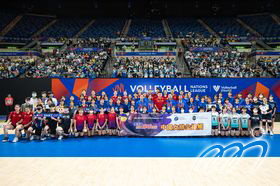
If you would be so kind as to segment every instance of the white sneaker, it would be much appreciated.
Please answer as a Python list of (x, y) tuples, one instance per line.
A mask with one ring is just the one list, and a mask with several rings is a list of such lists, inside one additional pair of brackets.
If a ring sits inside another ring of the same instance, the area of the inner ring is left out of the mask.
[(272, 131), (270, 131), (270, 136), (273, 136), (274, 135)]
[(34, 140), (34, 135), (32, 135), (29, 139), (30, 141)]
[(62, 134), (61, 136), (58, 137), (58, 140), (62, 140), (63, 138)]
[(18, 137), (14, 137), (13, 141), (11, 142), (15, 143), (18, 142), (19, 138), (18, 140)]
[(40, 140), (42, 141), (46, 140), (46, 137), (41, 137)]

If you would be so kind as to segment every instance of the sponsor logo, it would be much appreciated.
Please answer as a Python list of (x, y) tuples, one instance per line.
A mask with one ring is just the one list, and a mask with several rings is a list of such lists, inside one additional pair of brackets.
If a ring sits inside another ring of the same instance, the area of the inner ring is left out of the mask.
[(214, 85), (213, 88), (216, 92), (218, 92), (220, 88), (220, 85)]

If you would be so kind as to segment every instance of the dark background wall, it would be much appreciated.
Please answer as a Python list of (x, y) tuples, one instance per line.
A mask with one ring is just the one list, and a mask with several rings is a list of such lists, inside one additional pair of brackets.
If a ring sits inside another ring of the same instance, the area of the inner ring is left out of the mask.
[(23, 103), (26, 97), (31, 97), (32, 90), (33, 92), (35, 89), (38, 95), (43, 91), (51, 91), (51, 79), (7, 79), (5, 80), (0, 80), (0, 85), (1, 89), (0, 94), (0, 115), (4, 115), (4, 100), (6, 96), (10, 93), (11, 93), (13, 98), (15, 99), (14, 103)]

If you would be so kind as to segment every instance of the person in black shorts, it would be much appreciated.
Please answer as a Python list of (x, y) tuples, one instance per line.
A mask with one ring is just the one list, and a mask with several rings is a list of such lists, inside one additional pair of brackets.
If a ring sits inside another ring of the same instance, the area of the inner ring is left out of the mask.
[(55, 137), (56, 133), (56, 131), (58, 124), (59, 117), (57, 117), (59, 114), (60, 113), (55, 110), (55, 106), (56, 105), (52, 104), (50, 106), (50, 112), (46, 113), (46, 114), (50, 116), (46, 117), (47, 122), (45, 127), (44, 128), (42, 136), (44, 140), (45, 138), (49, 133), (51, 137)]
[(263, 132), (262, 125), (262, 118), (260, 114), (258, 114), (258, 109), (256, 108), (253, 109), (253, 115), (252, 113), (250, 120), (251, 118), (252, 137), (253, 136), (258, 137), (262, 135), (262, 130)]
[(268, 104), (267, 98), (263, 98), (263, 103), (259, 106), (261, 113), (262, 119), (263, 125), (264, 123), (264, 127), (265, 129), (267, 124), (267, 129), (271, 136), (273, 135), (272, 122), (272, 109), (271, 105)]
[(58, 118), (58, 125), (56, 129), (56, 133), (58, 137), (58, 140), (62, 140), (64, 138), (62, 137), (67, 137), (69, 134), (70, 125), (71, 121), (70, 117), (69, 108), (64, 108), (63, 110), (61, 109), (59, 113), (61, 114), (61, 117)]
[[(32, 126), (29, 127), (27, 131), (27, 140), (28, 138), (31, 142), (34, 139), (39, 139), (43, 141), (45, 139), (43, 138), (42, 137), (42, 131), (45, 126), (45, 122), (46, 118), (44, 117), (43, 108), (41, 106), (37, 106), (37, 107), (33, 116), (33, 122)], [(30, 135), (30, 139), (29, 137)]]
[(274, 129), (275, 116), (276, 114), (277, 109), (277, 105), (275, 101), (274, 102), (274, 97), (271, 95), (270, 94), (268, 104), (271, 106), (272, 110), (272, 129)]

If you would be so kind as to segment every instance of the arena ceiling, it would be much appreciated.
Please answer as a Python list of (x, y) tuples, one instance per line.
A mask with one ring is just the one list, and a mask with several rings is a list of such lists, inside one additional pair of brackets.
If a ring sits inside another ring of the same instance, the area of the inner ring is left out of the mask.
[(156, 18), (175, 16), (213, 16), (246, 14), (250, 14), (264, 12), (270, 12), (277, 13), (280, 4), (279, 0), (201, 0), (11, 0), (1, 4), (1, 8), (17, 10), (23, 12), (57, 15), (60, 16), (98, 16), (102, 17), (106, 16), (133, 17)]

